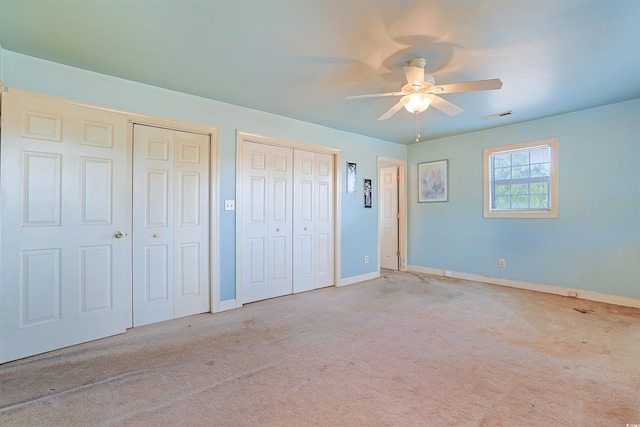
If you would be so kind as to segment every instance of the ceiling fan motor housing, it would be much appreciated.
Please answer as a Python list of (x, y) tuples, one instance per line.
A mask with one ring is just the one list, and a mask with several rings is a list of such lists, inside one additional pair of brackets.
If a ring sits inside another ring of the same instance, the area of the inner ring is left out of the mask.
[(423, 68), (423, 70), (426, 64), (426, 59), (422, 58), (415, 58), (411, 60), (410, 59), (409, 66)]
[(414, 84), (406, 83), (402, 86), (402, 91), (407, 93), (420, 92), (425, 92), (430, 90), (435, 84), (435, 80), (432, 75), (428, 74), (424, 74), (424, 82), (419, 85), (415, 83)]

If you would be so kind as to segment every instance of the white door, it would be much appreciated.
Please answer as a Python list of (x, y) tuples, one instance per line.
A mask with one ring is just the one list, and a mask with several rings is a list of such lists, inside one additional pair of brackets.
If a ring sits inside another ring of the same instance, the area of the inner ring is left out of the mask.
[(315, 254), (315, 231), (314, 227), (315, 211), (315, 201), (316, 193), (314, 163), (315, 165), (315, 157), (314, 153), (298, 150), (294, 151), (294, 195), (293, 199), (294, 225), (294, 260), (293, 269), (294, 273), (293, 292), (297, 293), (315, 289), (315, 273), (316, 269)]
[(242, 146), (241, 221), (242, 226), (241, 259), (242, 301), (246, 303), (292, 293), (293, 289), (292, 270), (292, 203), (293, 149), (246, 142)]
[(209, 136), (148, 126), (134, 125), (133, 194), (134, 201), (133, 226), (134, 237), (133, 258), (133, 312), (134, 326), (142, 325), (209, 311), (209, 231), (208, 227), (209, 163)]
[(315, 177), (314, 183), (315, 191), (313, 196), (314, 204), (315, 264), (315, 289), (334, 285), (334, 210), (333, 206), (334, 192), (333, 178), (334, 172), (334, 155), (314, 153), (315, 165), (314, 164)]
[(333, 201), (334, 194), (333, 183), (334, 159), (333, 155), (316, 153), (300, 150), (294, 150), (294, 183), (293, 212), (294, 222), (293, 261), (294, 269), (293, 292), (296, 293), (334, 285), (334, 252)]
[(126, 118), (117, 114), (71, 105), (61, 101), (32, 97), (27, 94), (11, 91), (2, 95), (1, 194), (1, 253), (0, 330), (0, 363), (124, 332), (127, 325), (131, 266), (131, 180)]
[(380, 256), (380, 268), (398, 270), (398, 168), (394, 166), (380, 169), (379, 181), (380, 189), (379, 216)]
[(178, 318), (210, 311), (210, 240), (209, 219), (210, 191), (209, 187), (210, 177), (210, 136), (206, 135), (175, 131), (174, 194), (174, 272), (174, 317)]

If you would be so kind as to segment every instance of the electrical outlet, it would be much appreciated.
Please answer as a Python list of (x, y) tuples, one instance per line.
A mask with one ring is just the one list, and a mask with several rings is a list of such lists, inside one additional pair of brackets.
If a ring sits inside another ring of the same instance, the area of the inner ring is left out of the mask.
[(369, 258), (367, 254), (364, 258), (364, 263), (368, 263), (369, 262)]
[(501, 268), (505, 268), (506, 264), (505, 265), (505, 260), (503, 259), (499, 259), (498, 262), (499, 267)]
[(233, 200), (225, 200), (224, 203), (224, 210), (227, 211), (231, 211), (235, 210), (235, 201)]

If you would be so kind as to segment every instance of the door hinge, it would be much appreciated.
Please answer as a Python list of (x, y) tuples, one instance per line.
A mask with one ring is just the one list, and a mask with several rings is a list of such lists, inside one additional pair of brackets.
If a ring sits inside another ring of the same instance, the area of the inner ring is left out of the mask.
[(400, 213), (397, 213), (396, 215), (397, 219), (400, 219)]
[(400, 175), (396, 176), (396, 180), (399, 181), (400, 181), (400, 176), (398, 176)]
[(396, 254), (399, 258), (400, 255), (400, 251), (397, 251)]

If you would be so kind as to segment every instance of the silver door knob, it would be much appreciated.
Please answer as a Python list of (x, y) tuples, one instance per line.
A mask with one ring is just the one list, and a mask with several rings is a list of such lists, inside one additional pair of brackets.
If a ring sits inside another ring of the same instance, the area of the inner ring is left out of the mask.
[(161, 236), (157, 233), (154, 233), (152, 237), (155, 238), (157, 238)]
[(276, 232), (279, 232), (281, 230), (278, 228), (277, 227)]
[(114, 237), (118, 239), (122, 238), (124, 235), (124, 233), (120, 231), (118, 231), (114, 233)]

